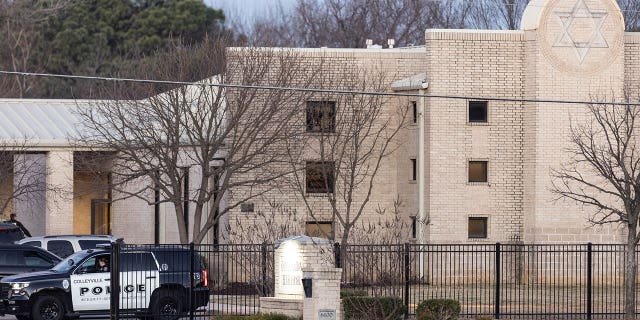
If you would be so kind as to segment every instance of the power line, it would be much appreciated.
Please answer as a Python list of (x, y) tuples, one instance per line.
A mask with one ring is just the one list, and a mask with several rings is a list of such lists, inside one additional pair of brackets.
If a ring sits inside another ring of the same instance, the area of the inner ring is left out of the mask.
[(9, 71), (0, 70), (0, 74), (40, 77), (48, 77), (69, 79), (92, 80), (154, 84), (179, 85), (192, 86), (230, 88), (265, 90), (273, 90), (320, 93), (363, 95), (398, 97), (433, 98), (444, 99), (497, 101), (510, 102), (546, 103), (563, 104), (576, 104), (634, 106), (640, 106), (640, 102), (589, 101), (571, 100), (543, 99), (478, 96), (452, 95), (427, 94), (371, 91), (347, 90), (312, 88), (268, 86), (214, 83), (162, 80), (111, 77), (93, 76), (69, 75), (44, 73)]

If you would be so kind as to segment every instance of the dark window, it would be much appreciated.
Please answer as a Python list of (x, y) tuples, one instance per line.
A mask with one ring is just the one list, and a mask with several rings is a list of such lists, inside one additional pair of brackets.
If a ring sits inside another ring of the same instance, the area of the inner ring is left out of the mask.
[(487, 161), (469, 161), (468, 174), (468, 182), (487, 182)]
[(306, 132), (335, 132), (335, 123), (336, 103), (332, 101), (307, 101), (306, 110)]
[(416, 238), (417, 236), (417, 218), (418, 217), (414, 216), (409, 217), (411, 218), (412, 236), (412, 238)]
[(411, 181), (415, 181), (417, 177), (417, 166), (416, 159), (411, 159), (412, 171)]
[(487, 105), (488, 105), (486, 101), (470, 101), (469, 104), (469, 122), (487, 122)]
[(306, 163), (306, 193), (334, 193), (334, 162), (314, 162), (310, 161)]
[(6, 266), (10, 266), (23, 265), (24, 263), (23, 256), (21, 251), (13, 250), (0, 250), (0, 265)]
[(51, 252), (60, 257), (65, 258), (70, 255), (74, 253), (74, 250), (72, 245), (69, 241), (61, 240), (51, 240), (47, 242), (47, 247), (46, 249)]
[(412, 101), (412, 109), (413, 119), (413, 123), (417, 123), (418, 116), (417, 103), (416, 101)]
[(0, 243), (12, 243), (19, 240), (23, 239), (25, 237), (23, 231), (16, 227), (11, 227), (13, 228), (0, 228)]
[[(158, 270), (158, 268), (153, 257), (151, 253), (139, 252), (141, 253), (126, 253), (121, 255), (120, 260), (120, 269), (122, 272), (133, 271), (149, 271)], [(189, 261), (187, 258), (187, 263)]]
[(468, 224), (468, 238), (487, 238), (487, 227), (488, 217), (470, 217)]
[(241, 206), (241, 212), (254, 212), (254, 203), (242, 203)]
[(79, 244), (82, 250), (97, 248), (95, 247), (99, 244), (107, 244), (111, 243), (107, 240), (78, 240)]
[(31, 251), (24, 251), (23, 253), (25, 266), (29, 267), (44, 268), (49, 268), (53, 267), (53, 262), (48, 259), (43, 257), (39, 253)]
[[(172, 248), (166, 247), (168, 248), (162, 248), (153, 251), (155, 256), (162, 271), (166, 271), (170, 272), (177, 271), (189, 271), (191, 266), (189, 260), (191, 253), (187, 250), (176, 250)], [(193, 256), (194, 262), (194, 266), (196, 270), (202, 269), (204, 267), (201, 260), (200, 254), (198, 252)]]
[(315, 237), (333, 239), (334, 237), (333, 228), (333, 224), (329, 221), (312, 221), (310, 222), (306, 222), (305, 229), (305, 235)]
[(31, 241), (23, 243), (23, 245), (33, 246), (34, 247), (41, 247), (41, 242), (39, 241)]

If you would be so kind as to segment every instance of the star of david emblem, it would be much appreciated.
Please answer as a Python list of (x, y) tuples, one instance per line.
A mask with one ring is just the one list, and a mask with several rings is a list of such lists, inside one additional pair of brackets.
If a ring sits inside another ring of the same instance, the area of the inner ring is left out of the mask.
[[(552, 47), (566, 47), (573, 48), (575, 52), (580, 64), (582, 64), (589, 50), (593, 48), (609, 48), (608, 44), (603, 35), (601, 30), (607, 16), (608, 12), (599, 12), (591, 11), (583, 0), (578, 0), (570, 12), (554, 12), (563, 30)], [(586, 31), (586, 34), (582, 36), (575, 31)], [(575, 30), (571, 28), (574, 27), (581, 30)]]

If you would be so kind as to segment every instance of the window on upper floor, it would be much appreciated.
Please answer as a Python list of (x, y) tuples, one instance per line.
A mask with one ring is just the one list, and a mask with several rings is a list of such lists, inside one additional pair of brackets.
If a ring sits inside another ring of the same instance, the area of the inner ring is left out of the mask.
[(468, 161), (468, 182), (487, 182), (488, 180), (487, 175), (488, 161)]
[(411, 171), (412, 169), (411, 177), (411, 181), (416, 181), (417, 179), (417, 164), (416, 159), (410, 159), (411, 163)]
[(306, 131), (309, 132), (321, 132), (319, 133), (335, 132), (336, 105), (336, 101), (307, 101), (306, 108)]
[(412, 123), (417, 123), (418, 117), (417, 103), (416, 101), (412, 101), (411, 103), (412, 107), (412, 115), (413, 115), (412, 119)]
[(315, 161), (308, 161), (306, 164), (306, 193), (334, 193), (334, 162), (330, 161), (323, 162)]
[(469, 123), (484, 123), (488, 122), (487, 112), (488, 110), (488, 105), (487, 101), (469, 101), (468, 108)]

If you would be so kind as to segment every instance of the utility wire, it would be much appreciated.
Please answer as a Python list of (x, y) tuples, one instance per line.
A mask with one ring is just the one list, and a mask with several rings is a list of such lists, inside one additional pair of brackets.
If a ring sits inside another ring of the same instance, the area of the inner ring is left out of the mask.
[(70, 79), (92, 80), (154, 84), (179, 85), (192, 86), (230, 88), (265, 90), (274, 90), (304, 92), (359, 95), (367, 95), (397, 97), (434, 98), (445, 99), (468, 100), (500, 101), (509, 102), (552, 103), (557, 104), (576, 104), (634, 106), (640, 106), (640, 102), (589, 101), (571, 100), (544, 99), (477, 96), (453, 95), (428, 94), (392, 92), (326, 89), (316, 88), (289, 87), (254, 85), (232, 84), (197, 82), (144, 79), (92, 76), (70, 75), (43, 73), (8, 71), (0, 70), (0, 74), (9, 75), (15, 75), (39, 77), (48, 77)]

